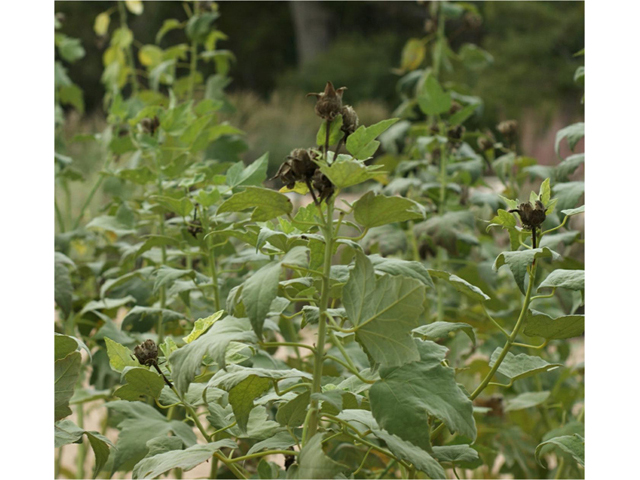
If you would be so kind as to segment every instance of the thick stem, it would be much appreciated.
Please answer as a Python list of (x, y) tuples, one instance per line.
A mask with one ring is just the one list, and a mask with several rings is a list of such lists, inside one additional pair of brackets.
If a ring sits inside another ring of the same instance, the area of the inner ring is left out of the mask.
[[(163, 312), (166, 305), (166, 285), (162, 285), (160, 288), (160, 306), (161, 310), (158, 321), (157, 327), (156, 327), (158, 338), (157, 344), (161, 344), (164, 339), (164, 325)], [(158, 173), (158, 178), (157, 182), (158, 194), (162, 197), (163, 191), (162, 176), (159, 162), (156, 154), (154, 154), (154, 158), (156, 165), (156, 169)], [(161, 236), (165, 236), (165, 222), (164, 215), (161, 211), (159, 215), (159, 228)], [(166, 247), (163, 242), (161, 246), (161, 253), (162, 265), (167, 265), (167, 258)]]
[[(323, 268), (321, 297), (319, 305), (319, 317), (318, 336), (314, 361), (314, 365), (312, 389), (312, 393), (321, 393), (321, 383), (327, 322), (326, 314), (328, 306), (330, 287), (330, 277), (333, 249), (333, 227), (332, 223), (333, 215), (333, 205), (334, 199), (332, 197), (326, 200), (327, 208), (326, 222), (322, 228), (325, 241), (325, 247)], [(319, 417), (318, 400), (312, 399), (310, 403), (310, 412), (306, 419), (308, 423), (305, 422), (305, 429), (307, 434), (303, 439), (303, 444), (317, 432)]]
[(66, 229), (65, 227), (64, 220), (62, 213), (58, 205), (57, 201), (54, 201), (56, 219), (58, 223), (59, 231), (60, 233), (64, 233)]
[(103, 181), (104, 177), (101, 173), (92, 188), (88, 196), (82, 206), (80, 212), (77, 217), (72, 227), (72, 230), (77, 230), (86, 210), (91, 202), (95, 194), (99, 188)]
[(197, 64), (197, 43), (194, 39), (191, 46), (190, 70), (189, 91), (189, 100), (193, 100), (194, 95), (196, 74)]
[[(84, 467), (85, 460), (86, 456), (86, 447), (83, 436), (81, 441), (79, 445), (76, 460), (76, 478), (81, 479), (85, 478)], [(82, 403), (77, 405), (76, 415), (77, 413), (77, 424), (80, 429), (84, 429), (84, 407)]]
[[(217, 269), (217, 265), (214, 251), (214, 247), (209, 245), (209, 240), (207, 239), (202, 242), (203, 255), (204, 254), (208, 261), (210, 273), (212, 279), (213, 287), (214, 307), (216, 311), (220, 311), (220, 302), (219, 287)], [(202, 220), (205, 232), (209, 234), (210, 228), (209, 218), (207, 212), (203, 209), (200, 215)]]

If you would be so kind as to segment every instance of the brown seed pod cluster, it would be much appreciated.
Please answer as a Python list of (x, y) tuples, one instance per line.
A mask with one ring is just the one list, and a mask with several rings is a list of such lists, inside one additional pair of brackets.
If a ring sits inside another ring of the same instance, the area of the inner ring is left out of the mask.
[(279, 178), (287, 188), (293, 189), (297, 182), (305, 183), (309, 189), (317, 204), (317, 199), (313, 190), (315, 188), (318, 192), (320, 198), (320, 202), (328, 198), (333, 194), (334, 188), (330, 181), (318, 168), (314, 160), (320, 159), (320, 154), (316, 151), (312, 149), (294, 149), (280, 167), (274, 178)]
[(459, 111), (462, 110), (462, 106), (458, 103), (459, 102), (453, 101), (450, 108), (448, 112), (449, 115), (453, 115)]
[(196, 219), (189, 222), (189, 226), (187, 227), (187, 231), (195, 238), (196, 238), (198, 234), (202, 233), (203, 231), (202, 225), (199, 219)]
[(494, 142), (490, 139), (486, 137), (479, 137), (477, 141), (478, 147), (479, 147), (481, 151), (486, 151), (494, 147)]
[(159, 118), (155, 116), (152, 118), (144, 118), (140, 121), (140, 125), (143, 131), (151, 135), (154, 135), (160, 125)]
[(158, 348), (154, 341), (149, 339), (141, 344), (136, 346), (134, 350), (134, 354), (140, 364), (149, 366), (153, 365), (157, 365), (158, 353)]
[(524, 202), (519, 205), (518, 209), (509, 210), (510, 213), (518, 213), (522, 222), (524, 228), (532, 230), (540, 226), (546, 218), (546, 209), (540, 200), (536, 200), (535, 206), (528, 202)]
[(306, 97), (315, 96), (317, 100), (315, 107), (315, 113), (320, 117), (328, 121), (332, 121), (337, 115), (342, 113), (342, 96), (347, 87), (341, 87), (336, 90), (331, 82), (327, 82), (324, 92), (318, 93), (308, 93)]

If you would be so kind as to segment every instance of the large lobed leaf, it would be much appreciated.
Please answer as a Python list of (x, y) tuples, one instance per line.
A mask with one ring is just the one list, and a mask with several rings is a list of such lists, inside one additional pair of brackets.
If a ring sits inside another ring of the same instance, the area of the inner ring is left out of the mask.
[(414, 340), (420, 353), (420, 360), (395, 368), (380, 368), (381, 379), (372, 386), (369, 393), (372, 412), (380, 427), (426, 450), (431, 448), (429, 437), (428, 416), (433, 416), (444, 422), (451, 432), (457, 432), (472, 439), (476, 438), (476, 427), (473, 415), (473, 406), (471, 401), (460, 388), (456, 381), (453, 368), (443, 366), (441, 362), (446, 354), (446, 348), (429, 341)]
[(419, 320), (424, 310), (423, 305), (425, 294), (425, 286), (417, 280), (401, 276), (395, 277), (385, 275), (376, 280), (372, 262), (361, 252), (357, 252), (355, 265), (343, 290), (343, 303), (349, 319), (356, 330), (356, 338), (367, 350), (373, 359), (385, 366), (397, 366), (419, 359), (419, 353), (411, 335), (411, 330), (419, 325)]
[(240, 212), (253, 207), (251, 218), (254, 221), (267, 221), (282, 215), (286, 215), (291, 213), (293, 209), (293, 205), (287, 196), (269, 189), (249, 186), (243, 191), (235, 194), (221, 204), (218, 209), (218, 213), (233, 212)]
[[(509, 378), (512, 381), (554, 369), (562, 366), (562, 364), (554, 363), (549, 363), (540, 357), (523, 354), (514, 355), (510, 352), (508, 352), (499, 367), (497, 372)], [(493, 366), (502, 352), (503, 348), (499, 347), (493, 351), (488, 365)]]
[(525, 288), (524, 284), (528, 266), (532, 264), (535, 259), (551, 257), (554, 260), (560, 259), (560, 255), (547, 247), (517, 251), (503, 252), (499, 254), (492, 268), (496, 271), (505, 264), (509, 267), (519, 288), (524, 295), (525, 293)]
[(425, 216), (424, 208), (418, 203), (406, 198), (394, 196), (390, 197), (382, 195), (377, 195), (370, 191), (364, 195), (353, 204), (354, 213), (354, 217), (357, 222), (364, 227), (371, 228), (391, 223), (402, 222), (408, 220), (423, 220)]

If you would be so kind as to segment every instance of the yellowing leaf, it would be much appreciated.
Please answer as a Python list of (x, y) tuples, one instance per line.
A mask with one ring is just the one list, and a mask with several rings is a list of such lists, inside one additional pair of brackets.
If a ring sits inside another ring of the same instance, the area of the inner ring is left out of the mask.
[(306, 184), (307, 183), (301, 182), (296, 182), (296, 183), (293, 189), (289, 189), (289, 188), (285, 186), (280, 189), (279, 192), (282, 193), (288, 193), (292, 192), (297, 193), (303, 195), (305, 195), (310, 192)]
[(208, 330), (214, 323), (222, 317), (224, 310), (221, 310), (206, 318), (197, 319), (191, 332), (188, 336), (183, 337), (183, 339), (186, 343), (190, 343), (195, 340)]
[(401, 69), (404, 71), (412, 71), (418, 68), (421, 64), (425, 57), (426, 51), (426, 46), (420, 39), (410, 39), (405, 45), (402, 52), (401, 63)]
[(94, 30), (97, 36), (101, 36), (106, 35), (109, 27), (110, 21), (110, 16), (105, 11), (96, 17), (94, 24)]
[(132, 13), (136, 15), (140, 15), (143, 11), (143, 5), (142, 1), (138, 0), (125, 0), (125, 3), (128, 10)]

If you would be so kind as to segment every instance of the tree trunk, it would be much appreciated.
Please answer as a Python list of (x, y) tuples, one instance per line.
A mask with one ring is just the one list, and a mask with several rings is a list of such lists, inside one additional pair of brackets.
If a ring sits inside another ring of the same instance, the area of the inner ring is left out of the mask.
[(298, 61), (300, 65), (307, 63), (314, 58), (317, 54), (327, 50), (330, 43), (331, 31), (331, 21), (332, 17), (331, 13), (323, 4), (323, 2), (311, 1), (291, 1), (290, 5), (292, 12), (296, 37), (296, 44)]

